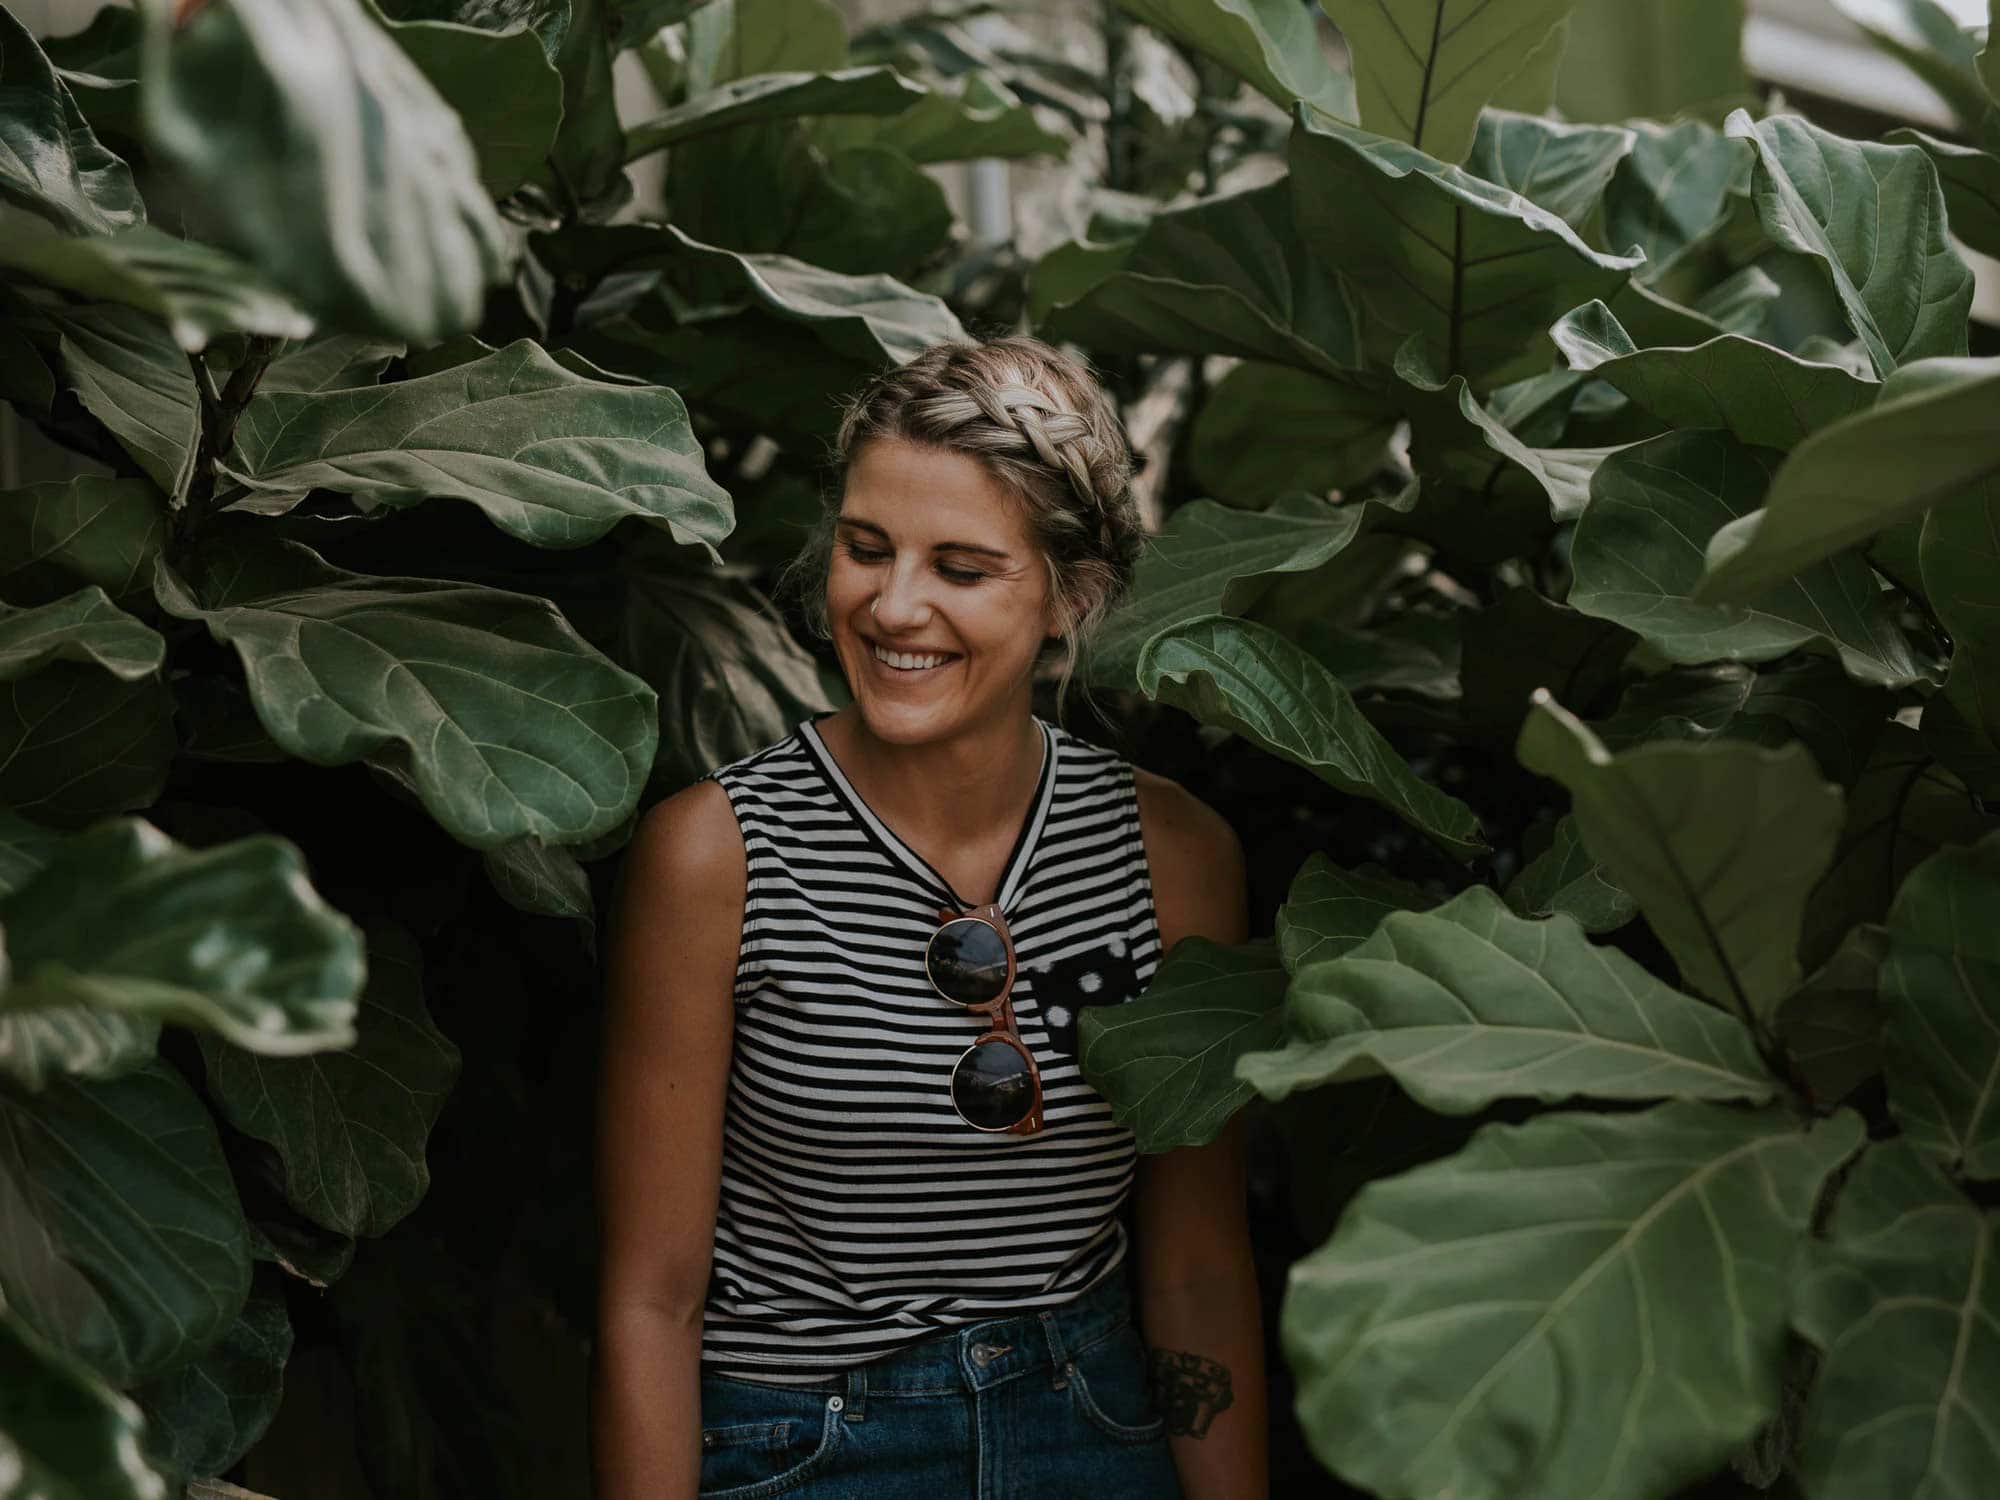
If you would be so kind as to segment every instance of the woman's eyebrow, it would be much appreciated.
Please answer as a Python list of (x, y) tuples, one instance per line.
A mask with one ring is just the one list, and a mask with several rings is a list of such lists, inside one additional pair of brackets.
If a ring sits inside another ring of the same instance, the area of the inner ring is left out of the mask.
[[(964, 541), (942, 541), (933, 545), (933, 552), (958, 551), (980, 555), (1004, 561), (1011, 559), (1011, 555), (1003, 550)], [(842, 517), (837, 521), (837, 525), (864, 531), (889, 541), (888, 533), (880, 526), (864, 520)]]

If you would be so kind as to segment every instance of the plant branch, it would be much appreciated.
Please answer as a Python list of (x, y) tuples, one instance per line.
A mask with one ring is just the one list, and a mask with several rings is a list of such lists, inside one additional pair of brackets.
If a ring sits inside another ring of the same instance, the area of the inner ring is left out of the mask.
[(190, 356), (201, 401), (201, 427), (195, 457), (184, 494), (175, 498), (173, 535), (176, 543), (183, 546), (210, 518), (216, 482), (215, 464), (232, 449), (236, 427), (267, 367), (285, 342), (277, 337), (255, 336), (248, 339), (244, 359), (233, 371), (219, 394), (204, 360), (198, 354)]

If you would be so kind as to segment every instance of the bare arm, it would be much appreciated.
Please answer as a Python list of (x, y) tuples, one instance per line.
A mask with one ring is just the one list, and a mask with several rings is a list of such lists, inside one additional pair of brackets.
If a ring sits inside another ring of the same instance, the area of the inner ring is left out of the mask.
[(598, 1313), (592, 1401), (593, 1460), (597, 1500), (692, 1500), (698, 1491), (701, 1450), (699, 1354), (721, 1166), (722, 1120), (732, 1043), (734, 977), (744, 913), (746, 862), (741, 836), (722, 787), (705, 781), (650, 809), (635, 834), (619, 878), (606, 957), (605, 1009), (597, 1127), (596, 1188), (600, 1242)]
[[(1137, 1293), (1141, 1325), (1152, 1351), (1152, 1381), (1156, 1401), (1165, 1418), (1185, 1500), (1264, 1500), (1268, 1493), (1266, 1402), (1260, 1305), (1248, 1234), (1242, 1120), (1239, 1114), (1213, 1143), (1142, 1157), (1135, 1195)], [(1247, 898), (1242, 850), (1228, 823), (1177, 784), (1139, 771), (1140, 812), (1163, 946), (1169, 950), (1185, 936), (1199, 936), (1230, 945), (1247, 937)]]

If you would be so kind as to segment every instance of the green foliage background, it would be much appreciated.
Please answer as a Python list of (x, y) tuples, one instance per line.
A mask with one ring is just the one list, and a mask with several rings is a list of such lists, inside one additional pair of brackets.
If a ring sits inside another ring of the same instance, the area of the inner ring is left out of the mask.
[[(1397, 1496), (1977, 1495), (1994, 1468), (2000, 1045), (2000, 360), (1967, 344), (1971, 277), (1953, 241), (2000, 253), (2000, 63), (1929, 0), (1845, 6), (1957, 114), (1957, 132), (1848, 140), (1753, 92), (1739, 64), (1740, 6), (1509, 0), (1134, 0), (1104, 9), (1101, 67), (1053, 55), (993, 5), (949, 4), (853, 35), (826, 0), (219, 0), (103, 11), (81, 34), (40, 40), (0, 12), (0, 395), (81, 472), (0, 496), (0, 1495), (171, 1495), (222, 1475), (275, 1493), (548, 1495), (584, 1492), (595, 914), (640, 809), (832, 702), (840, 687), (761, 593), (813, 514), (835, 395), (939, 338), (1021, 324), (1090, 353), (1126, 401), (1164, 524), (1096, 664), (1115, 741), (1221, 804), (1243, 830), (1270, 939), (1178, 946), (1141, 1002), (1085, 1019), (1085, 1065), (1150, 1151), (1206, 1141), (1247, 1105), (1260, 1149), (1259, 1250), (1277, 1295), (1279, 1483)], [(1015, 244), (972, 243), (926, 165), (993, 156), (1040, 159), (1047, 191)], [(663, 110), (621, 121), (610, 82), (620, 52), (644, 63)], [(641, 212), (627, 165), (665, 162), (662, 202)]]

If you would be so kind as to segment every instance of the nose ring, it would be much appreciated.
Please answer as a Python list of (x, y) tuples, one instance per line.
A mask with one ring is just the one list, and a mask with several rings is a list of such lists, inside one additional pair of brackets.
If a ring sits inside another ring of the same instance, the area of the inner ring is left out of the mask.
[(870, 607), (871, 618), (876, 617), (876, 611), (879, 604), (879, 595), (875, 599), (871, 600)]

